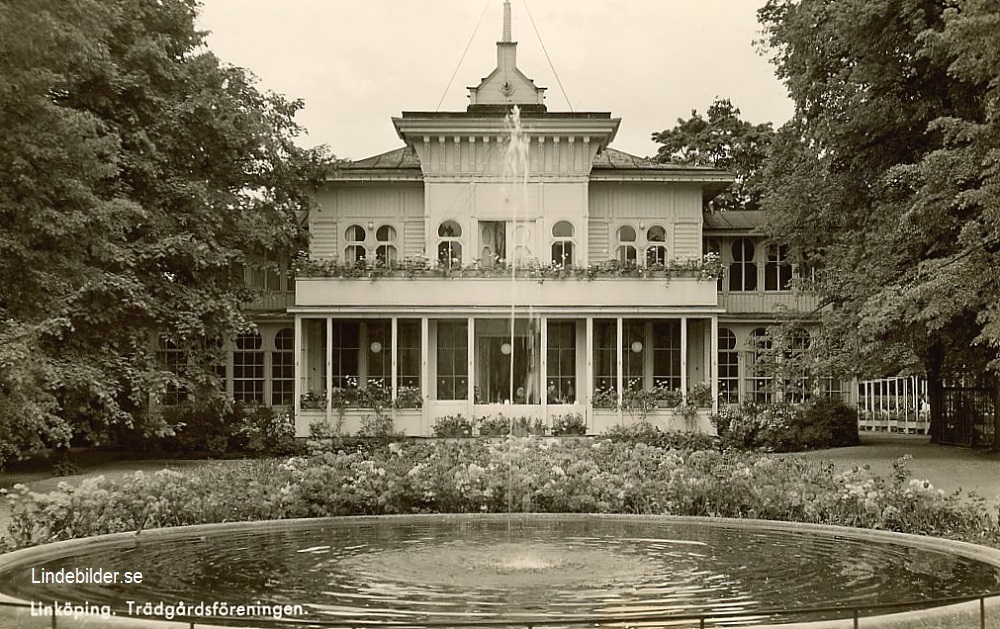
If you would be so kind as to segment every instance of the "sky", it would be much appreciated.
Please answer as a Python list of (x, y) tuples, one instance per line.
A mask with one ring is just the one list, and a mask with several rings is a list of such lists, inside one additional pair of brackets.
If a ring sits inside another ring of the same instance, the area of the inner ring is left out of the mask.
[[(246, 68), (259, 78), (258, 87), (306, 102), (297, 119), (309, 133), (301, 139), (302, 146), (327, 145), (338, 158), (359, 159), (401, 147), (390, 119), (404, 111), (465, 111), (468, 91), (496, 67), (496, 43), (502, 35), (503, 0), (203, 0), (197, 27), (208, 32), (207, 46), (224, 62)], [(747, 121), (782, 123), (791, 118), (793, 106), (769, 61), (758, 53), (754, 41), (761, 36), (755, 13), (764, 0), (512, 0), (513, 39), (518, 42), (517, 67), (546, 90), (548, 111), (605, 111), (623, 120), (612, 147), (641, 156), (654, 155), (657, 147), (650, 134), (673, 126), (696, 109), (703, 114), (716, 97), (730, 98)]]

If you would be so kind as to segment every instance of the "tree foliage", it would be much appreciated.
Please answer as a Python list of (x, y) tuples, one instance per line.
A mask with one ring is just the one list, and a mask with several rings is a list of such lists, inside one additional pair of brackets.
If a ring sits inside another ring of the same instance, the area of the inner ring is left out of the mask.
[[(848, 0), (834, 3), (817, 0), (769, 0), (758, 14), (779, 75), (785, 82), (797, 108), (793, 121), (779, 131), (765, 174), (768, 192), (762, 205), (770, 211), (772, 235), (790, 244), (797, 257), (816, 269), (816, 288), (833, 307), (826, 330), (853, 336), (869, 355), (906, 349), (910, 359), (899, 358), (896, 369), (919, 364), (936, 383), (946, 373), (982, 374), (987, 365), (1000, 372), (1000, 258), (1000, 105), (1000, 5), (988, 0)], [(885, 361), (861, 361), (887, 372)]]
[(326, 160), (322, 150), (304, 151), (292, 142), (300, 130), (292, 118), (303, 103), (259, 92), (247, 71), (223, 64), (204, 46), (204, 34), (195, 30), (196, 0), (41, 0), (0, 3), (0, 208), (0, 443), (0, 461), (45, 443), (66, 443), (70, 434), (136, 420), (149, 398), (171, 381), (192, 390), (217, 388), (202, 364), (176, 375), (158, 366), (151, 350), (156, 333), (162, 333), (180, 348), (204, 348), (206, 340), (226, 338), (247, 325), (238, 306), (250, 296), (233, 267), (265, 268), (269, 258), (298, 249), (302, 238), (298, 215), (308, 207), (311, 190)]
[(656, 159), (661, 162), (713, 167), (733, 172), (736, 179), (731, 188), (713, 200), (713, 208), (721, 210), (758, 210), (762, 192), (761, 183), (761, 169), (774, 133), (771, 122), (755, 125), (740, 118), (741, 112), (729, 99), (717, 98), (707, 110), (707, 120), (694, 109), (689, 120), (678, 119), (676, 127), (652, 134), (653, 141), (661, 144)]

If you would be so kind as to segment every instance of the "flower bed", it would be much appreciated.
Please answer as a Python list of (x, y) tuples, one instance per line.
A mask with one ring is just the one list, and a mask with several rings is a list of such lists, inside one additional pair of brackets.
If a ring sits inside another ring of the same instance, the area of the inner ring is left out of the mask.
[(342, 263), (336, 257), (324, 260), (302, 259), (296, 263), (295, 273), (297, 277), (352, 278), (375, 280), (386, 277), (453, 277), (510, 278), (512, 274), (517, 278), (538, 280), (553, 279), (575, 279), (590, 280), (609, 277), (654, 278), (690, 277), (708, 281), (718, 279), (724, 271), (717, 254), (709, 253), (701, 258), (674, 260), (648, 266), (639, 266), (634, 263), (624, 263), (616, 259), (584, 266), (551, 263), (547, 265), (536, 258), (512, 265), (504, 261), (496, 261), (488, 264), (478, 259), (464, 266), (455, 260), (445, 265), (422, 256), (409, 257), (399, 261), (384, 262), (376, 259)]
[(354, 453), (332, 452), (280, 462), (261, 461), (204, 468), (188, 474), (164, 470), (151, 475), (139, 473), (117, 480), (89, 479), (75, 489), (65, 484), (50, 494), (34, 494), (19, 486), (9, 497), (12, 523), (2, 544), (8, 549), (76, 537), (157, 527), (228, 521), (365, 514), (496, 512), (507, 511), (635, 513), (755, 518), (847, 525), (940, 536), (996, 545), (1000, 536), (983, 503), (942, 494), (923, 481), (910, 479), (902, 460), (893, 479), (879, 478), (864, 468), (838, 474), (831, 463), (745, 453), (669, 450), (640, 443), (589, 439), (548, 440), (509, 438), (501, 441), (391, 442), (377, 449)]

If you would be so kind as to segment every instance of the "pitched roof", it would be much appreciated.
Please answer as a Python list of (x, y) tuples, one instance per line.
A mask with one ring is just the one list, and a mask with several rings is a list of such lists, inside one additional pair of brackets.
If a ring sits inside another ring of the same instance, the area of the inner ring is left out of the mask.
[(629, 169), (652, 170), (674, 170), (711, 171), (716, 169), (708, 167), (692, 166), (662, 163), (646, 158), (637, 156), (609, 147), (603, 151), (599, 152), (595, 158), (593, 164), (594, 168), (603, 169)]
[(751, 211), (729, 211), (707, 212), (703, 213), (704, 223), (704, 229), (708, 231), (750, 232), (764, 226), (766, 222), (766, 212), (757, 210)]
[(358, 160), (348, 161), (340, 165), (341, 168), (350, 170), (387, 169), (395, 170), (404, 169), (420, 169), (419, 159), (411, 146), (406, 146), (383, 153)]

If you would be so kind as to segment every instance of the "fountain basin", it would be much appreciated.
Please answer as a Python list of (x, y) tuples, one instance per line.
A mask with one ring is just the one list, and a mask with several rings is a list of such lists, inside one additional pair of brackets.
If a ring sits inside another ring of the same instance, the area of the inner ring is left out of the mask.
[[(18, 601), (68, 601), (126, 608), (126, 602), (224, 601), (230, 604), (302, 604), (305, 619), (356, 623), (505, 621), (523, 626), (528, 619), (579, 620), (596, 617), (620, 619), (699, 613), (715, 616), (706, 626), (843, 627), (851, 622), (824, 620), (824, 616), (771, 616), (758, 611), (839, 605), (854, 606), (979, 594), (996, 589), (1000, 579), (1000, 552), (977, 546), (930, 538), (848, 528), (763, 521), (652, 516), (549, 514), (486, 515), (357, 516), (353, 517), (194, 526), (75, 540), (26, 549), (0, 557), (0, 593)], [(42, 585), (31, 582), (32, 570), (85, 569), (143, 572), (142, 584), (94, 585)], [(978, 615), (946, 621), (971, 609), (967, 604), (864, 619), (862, 627), (977, 626)], [(1000, 621), (1000, 610), (989, 600), (991, 613)]]

